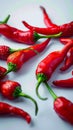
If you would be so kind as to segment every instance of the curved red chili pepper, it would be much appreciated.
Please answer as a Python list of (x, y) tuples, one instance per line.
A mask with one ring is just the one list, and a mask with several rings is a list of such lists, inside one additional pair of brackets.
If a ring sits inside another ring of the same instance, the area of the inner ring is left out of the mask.
[(53, 73), (60, 64), (64, 59), (68, 51), (72, 46), (73, 48), (73, 44), (71, 41), (70, 43), (65, 45), (63, 49), (60, 51), (56, 51), (52, 52), (39, 63), (36, 70), (36, 76), (38, 81), (36, 89), (36, 93), (39, 98), (44, 100), (45, 99), (41, 97), (38, 92), (38, 89), (41, 83), (45, 81), (48, 81), (51, 77)]
[(58, 116), (69, 123), (73, 125), (73, 103), (69, 100), (62, 96), (60, 96), (58, 97), (51, 88), (46, 81), (44, 83), (52, 97), (53, 97), (54, 100), (53, 105), (55, 107), (53, 107)]
[(3, 115), (16, 115), (21, 117), (27, 121), (27, 123), (30, 123), (31, 122), (31, 118), (29, 114), (25, 111), (17, 107), (15, 107), (9, 104), (4, 102), (0, 102), (0, 113), (1, 117)]
[(9, 56), (7, 59), (8, 70), (5, 74), (5, 75), (10, 72), (12, 71), (16, 71), (20, 69), (24, 63), (30, 59), (44, 50), (48, 44), (50, 40), (51, 39), (47, 39), (47, 40), (39, 44), (37, 44), (23, 50), (15, 52), (10, 55)]
[(63, 88), (73, 88), (73, 78), (67, 78), (69, 79), (57, 80), (53, 81), (53, 84), (56, 86)]
[(41, 34), (48, 35), (56, 34), (61, 32), (63, 33), (59, 36), (62, 37), (69, 37), (73, 36), (73, 21), (69, 23), (64, 24), (56, 27), (50, 27), (52, 28), (46, 27), (48, 28), (42, 28), (29, 25), (27, 22), (23, 21), (22, 21), (25, 26), (30, 29), (36, 32)]
[(36, 101), (34, 100), (36, 99), (34, 99), (30, 96), (22, 92), (21, 85), (17, 82), (9, 80), (5, 81), (1, 81), (0, 85), (1, 93), (4, 97), (10, 100), (12, 100), (18, 97), (24, 97), (30, 99), (35, 105), (35, 113), (37, 116), (38, 110), (38, 106)]
[(33, 44), (38, 40), (42, 38), (51, 38), (58, 37), (62, 34), (61, 33), (57, 34), (50, 36), (52, 35), (48, 36), (50, 35), (46, 36), (43, 36), (42, 34), (42, 36), (32, 30), (24, 31), (18, 29), (10, 26), (6, 24), (1, 24), (0, 27), (0, 34), (5, 36), (5, 37), (17, 42), (19, 42), (25, 44), (32, 45)]
[(47, 27), (57, 27), (57, 25), (53, 23), (47, 13), (45, 8), (42, 6), (40, 6), (41, 9), (43, 14), (44, 22)]
[(10, 17), (10, 15), (9, 15), (2, 21), (0, 21), (0, 25), (1, 24), (7, 23)]

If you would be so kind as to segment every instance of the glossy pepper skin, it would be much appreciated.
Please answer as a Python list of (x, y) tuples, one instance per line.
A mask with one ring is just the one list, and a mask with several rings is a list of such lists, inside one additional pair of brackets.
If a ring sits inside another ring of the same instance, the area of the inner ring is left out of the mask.
[(46, 9), (42, 6), (40, 6), (41, 11), (42, 10), (44, 22), (47, 27), (57, 27), (57, 25), (53, 23), (46, 11)]
[(6, 74), (5, 72), (5, 75), (10, 72), (12, 71), (16, 71), (20, 69), (24, 63), (30, 59), (38, 54), (44, 50), (48, 44), (50, 40), (51, 39), (47, 39), (47, 40), (39, 44), (37, 44), (25, 49), (14, 53), (10, 55), (9, 56), (7, 59), (8, 70)]
[(35, 107), (35, 115), (37, 115), (38, 111), (38, 106), (36, 101), (34, 100), (36, 99), (34, 99), (30, 96), (22, 92), (21, 85), (17, 82), (11, 80), (7, 80), (5, 81), (1, 81), (0, 84), (0, 90), (2, 95), (6, 98), (10, 100), (13, 100), (19, 97), (24, 97), (29, 99), (34, 103)]
[(52, 35), (48, 36), (50, 35), (46, 36), (40, 35), (32, 30), (24, 31), (18, 29), (10, 26), (6, 24), (0, 24), (0, 34), (6, 37), (7, 38), (17, 42), (20, 43), (31, 45), (35, 44), (36, 41), (42, 38), (49, 38), (54, 37), (52, 38), (57, 37), (58, 37), (62, 34), (59, 34), (61, 33), (53, 35), (51, 36)]
[(5, 36), (6, 38), (10, 39), (19, 43), (21, 43), (31, 45), (29, 44), (34, 44), (34, 40), (33, 31), (32, 30), (28, 31), (22, 31), (13, 27), (10, 26), (6, 24), (1, 24), (0, 27), (0, 34)]
[(73, 103), (69, 100), (62, 96), (57, 96), (52, 89), (48, 84), (46, 81), (44, 83), (52, 97), (53, 97), (54, 101), (53, 104), (53, 108), (59, 117), (63, 119), (65, 121), (73, 125)]
[[(64, 71), (70, 68), (73, 64), (73, 47), (71, 48), (70, 48), (66, 55), (66, 56), (63, 66), (59, 69), (62, 71)], [(69, 38), (70, 39), (60, 39), (61, 43), (65, 44), (69, 44), (71, 41), (73, 44), (73, 39)]]
[(67, 79), (57, 80), (53, 81), (53, 83), (54, 85), (59, 87), (62, 88), (73, 88), (73, 78), (69, 78)]
[(60, 64), (60, 62), (61, 64), (64, 59), (68, 51), (72, 46), (73, 48), (73, 44), (71, 41), (70, 43), (65, 45), (63, 49), (59, 51), (56, 51), (52, 52), (45, 57), (38, 65), (36, 69), (36, 73), (35, 71), (36, 75), (36, 77), (38, 81), (37, 84), (36, 89), (36, 93), (39, 98), (41, 99), (43, 98), (39, 95), (38, 90), (39, 87), (42, 82), (47, 81), (50, 79), (53, 73)]
[(69, 100), (63, 97), (58, 97), (54, 102), (54, 109), (58, 116), (69, 123), (73, 125), (73, 103)]
[(73, 36), (73, 21), (68, 23), (66, 23), (62, 25), (56, 27), (52, 27), (48, 28), (50, 27), (44, 28), (42, 28), (29, 25), (26, 21), (22, 21), (25, 26), (29, 29), (41, 34), (48, 35), (56, 34), (61, 32), (63, 33), (59, 36), (62, 37), (69, 37)]
[(38, 65), (36, 71), (36, 75), (44, 73), (42, 74), (46, 75), (48, 81), (54, 71), (58, 66), (64, 59), (68, 51), (73, 45), (73, 43), (68, 43), (70, 44), (65, 45), (63, 49), (59, 51), (56, 51), (52, 52), (45, 57)]
[(71, 47), (67, 53), (64, 64), (60, 69), (62, 71), (64, 71), (70, 68), (73, 64), (73, 46), (72, 49)]
[(15, 107), (9, 104), (4, 102), (0, 102), (0, 114), (1, 116), (4, 115), (2, 116), (7, 115), (12, 115), (19, 116), (26, 120), (27, 123), (30, 123), (31, 121), (31, 116), (25, 111), (17, 107)]

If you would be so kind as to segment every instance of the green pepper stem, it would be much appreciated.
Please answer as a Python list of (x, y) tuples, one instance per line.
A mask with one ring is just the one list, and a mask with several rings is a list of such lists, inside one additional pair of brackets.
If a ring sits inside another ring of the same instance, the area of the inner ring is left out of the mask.
[(38, 91), (39, 87), (41, 83), (42, 82), (38, 82), (36, 86), (36, 93), (39, 99), (43, 100), (47, 100), (47, 98), (45, 98), (41, 97)]
[(12, 53), (23, 50), (25, 49), (14, 49), (11, 48), (9, 49), (11, 54)]
[(35, 115), (37, 115), (38, 111), (38, 106), (36, 101), (34, 100), (36, 99), (34, 99), (30, 96), (21, 92), (18, 94), (18, 96), (27, 98), (31, 100), (35, 105)]
[(42, 73), (38, 73), (36, 76), (38, 81), (36, 87), (36, 93), (39, 99), (43, 100), (47, 100), (47, 98), (42, 98), (39, 93), (38, 91), (40, 84), (47, 80), (47, 77)]
[(10, 17), (10, 15), (9, 15), (2, 21), (0, 21), (0, 25), (1, 24), (7, 23)]
[(33, 48), (32, 47), (28, 47), (28, 48), (19, 49), (15, 49), (9, 48), (11, 54), (12, 53), (19, 51), (30, 50), (34, 51), (36, 54), (39, 54), (39, 52)]
[(54, 100), (56, 100), (58, 97), (51, 88), (46, 81), (44, 82), (46, 86)]
[(10, 62), (6, 65), (8, 65), (8, 69), (4, 74), (4, 76), (11, 72), (12, 71), (16, 71), (16, 64), (14, 64)]
[(34, 32), (34, 37), (35, 41), (36, 41), (42, 38), (56, 38), (61, 36), (62, 34), (62, 32), (58, 33), (59, 34), (47, 35), (41, 35), (36, 32)]

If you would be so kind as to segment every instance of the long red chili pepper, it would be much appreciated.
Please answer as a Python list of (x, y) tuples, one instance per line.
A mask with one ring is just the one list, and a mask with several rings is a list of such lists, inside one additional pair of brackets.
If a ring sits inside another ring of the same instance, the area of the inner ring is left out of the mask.
[(44, 83), (52, 96), (54, 100), (54, 104), (53, 102), (54, 109), (58, 116), (69, 123), (73, 125), (73, 103), (69, 100), (62, 96), (60, 96), (58, 97), (47, 83), (46, 80)]
[(41, 34), (48, 35), (56, 34), (61, 32), (63, 33), (59, 36), (62, 37), (69, 37), (73, 36), (73, 21), (59, 26), (55, 27), (52, 27), (48, 28), (50, 27), (44, 28), (42, 28), (29, 25), (26, 21), (22, 21), (25, 26), (30, 29), (36, 32)]
[(11, 54), (17, 51), (21, 50), (23, 49), (13, 49), (8, 46), (4, 45), (0, 45), (0, 59), (3, 60), (7, 60), (7, 57)]
[(46, 11), (46, 9), (42, 6), (40, 6), (41, 9), (43, 14), (44, 22), (47, 27), (57, 27), (57, 25), (52, 22), (49, 16)]
[(7, 23), (10, 17), (10, 15), (9, 15), (2, 21), (0, 21), (0, 25), (1, 24)]
[(31, 118), (29, 114), (25, 111), (17, 107), (15, 107), (9, 104), (4, 102), (0, 102), (0, 113), (1, 117), (3, 115), (12, 115), (19, 116), (26, 120), (28, 124), (29, 123), (31, 122)]
[(63, 88), (73, 88), (73, 78), (67, 78), (69, 79), (57, 80), (53, 81), (53, 84), (56, 86)]
[(7, 59), (8, 70), (5, 74), (5, 75), (10, 72), (12, 71), (16, 71), (20, 69), (24, 63), (30, 59), (44, 50), (48, 44), (50, 40), (51, 39), (47, 39), (47, 40), (39, 44), (37, 44), (25, 49), (26, 50), (20, 50), (22, 51), (15, 52), (10, 55), (9, 56)]
[(24, 97), (30, 99), (35, 105), (35, 113), (37, 116), (38, 110), (38, 106), (36, 101), (34, 100), (36, 99), (34, 99), (30, 96), (22, 92), (21, 85), (17, 82), (9, 80), (5, 81), (1, 81), (0, 84), (1, 94), (6, 98), (10, 100), (12, 100), (18, 97)]
[(49, 38), (53, 37), (51, 38), (58, 37), (61, 35), (61, 33), (57, 34), (50, 36), (52, 35), (44, 36), (42, 34), (42, 36), (35, 32), (31, 30), (25, 31), (20, 30), (16, 28), (10, 26), (6, 24), (1, 24), (0, 27), (0, 34), (5, 36), (5, 37), (17, 42), (30, 45), (34, 44), (36, 41), (42, 38)]
[[(71, 67), (72, 64), (73, 66), (73, 47), (71, 48), (70, 48), (66, 55), (66, 57), (63, 65), (60, 69), (61, 71), (65, 71), (66, 70), (70, 67)], [(71, 42), (73, 43), (73, 39), (60, 39), (60, 40), (63, 44), (67, 44)]]
[(64, 59), (68, 50), (72, 47), (73, 47), (73, 43), (69, 42), (71, 43), (65, 45), (63, 49), (60, 51), (56, 51), (52, 52), (39, 63), (36, 70), (36, 75), (38, 82), (36, 88), (36, 93), (39, 98), (44, 100), (45, 99), (41, 97), (38, 92), (38, 89), (41, 83), (45, 81), (48, 81), (51, 77), (56, 68), (57, 68)]

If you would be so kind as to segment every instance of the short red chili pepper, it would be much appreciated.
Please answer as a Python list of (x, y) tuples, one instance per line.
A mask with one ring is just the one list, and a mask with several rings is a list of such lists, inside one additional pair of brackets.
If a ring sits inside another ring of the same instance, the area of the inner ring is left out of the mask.
[[(64, 71), (71, 67), (72, 64), (73, 66), (73, 46), (72, 49), (71, 47), (67, 53), (63, 66), (59, 69), (62, 71)], [(69, 44), (67, 43), (72, 42), (73, 44), (73, 39), (60, 39), (60, 41), (64, 44)]]
[(44, 83), (52, 96), (54, 100), (53, 107), (54, 105), (54, 109), (58, 116), (69, 123), (73, 125), (73, 103), (69, 100), (62, 96), (60, 96), (58, 97), (47, 83), (48, 82), (44, 82)]
[(29, 123), (31, 122), (31, 116), (25, 111), (17, 107), (15, 107), (9, 104), (4, 102), (0, 102), (0, 113), (1, 117), (3, 115), (12, 115), (19, 116), (26, 120), (28, 124)]
[(48, 56), (43, 59), (38, 65), (36, 71), (36, 75), (38, 82), (36, 88), (36, 93), (39, 98), (45, 100), (45, 98), (43, 98), (39, 95), (38, 90), (39, 87), (42, 82), (47, 81), (50, 79), (53, 73), (60, 64), (60, 62), (61, 64), (64, 59), (68, 51), (72, 46), (73, 48), (73, 43), (70, 42), (69, 44), (66, 44), (62, 50), (58, 51), (50, 52), (52, 53), (48, 54)]
[(56, 34), (62, 32), (62, 34), (58, 37), (69, 37), (73, 36), (73, 21), (59, 26), (56, 27), (52, 27), (48, 28), (50, 27), (44, 28), (42, 28), (29, 25), (26, 21), (22, 21), (25, 26), (29, 29), (41, 34), (48, 35)]
[(52, 22), (49, 16), (46, 11), (46, 9), (42, 6), (40, 6), (41, 10), (42, 10), (44, 22), (47, 27), (57, 27), (57, 25)]
[(8, 70), (5, 74), (5, 75), (12, 71), (16, 71), (20, 69), (24, 63), (30, 59), (44, 50), (48, 44), (50, 40), (51, 39), (47, 39), (47, 40), (39, 44), (37, 44), (23, 50), (12, 53), (14, 54), (9, 55), (9, 57), (7, 59)]
[(42, 36), (35, 32), (31, 30), (25, 31), (20, 30), (16, 28), (10, 26), (6, 24), (1, 24), (0, 27), (0, 34), (5, 36), (5, 37), (17, 42), (30, 45), (34, 44), (36, 41), (42, 38), (49, 38), (53, 37), (51, 38), (58, 37), (61, 35), (61, 33), (57, 34), (50, 36), (52, 35), (44, 36), (42, 34)]
[(23, 49), (13, 49), (8, 46), (4, 45), (0, 45), (0, 59), (3, 60), (7, 60), (7, 57), (11, 54), (17, 51), (21, 50)]
[(2, 79), (4, 75), (7, 71), (7, 69), (1, 66), (0, 67), (0, 79)]
[(30, 99), (35, 105), (35, 115), (37, 115), (38, 111), (38, 106), (36, 101), (34, 100), (36, 99), (34, 99), (30, 96), (22, 92), (21, 85), (17, 82), (9, 80), (5, 81), (1, 81), (0, 84), (1, 94), (6, 98), (10, 100), (13, 100), (18, 97), (24, 97)]
[(10, 17), (10, 15), (9, 15), (2, 21), (0, 21), (0, 25), (1, 24), (7, 23)]
[(67, 79), (57, 80), (53, 81), (53, 84), (56, 86), (63, 88), (73, 88), (73, 78), (69, 78)]

